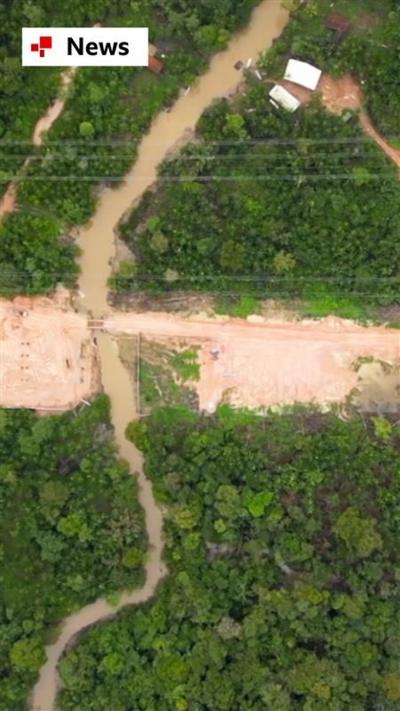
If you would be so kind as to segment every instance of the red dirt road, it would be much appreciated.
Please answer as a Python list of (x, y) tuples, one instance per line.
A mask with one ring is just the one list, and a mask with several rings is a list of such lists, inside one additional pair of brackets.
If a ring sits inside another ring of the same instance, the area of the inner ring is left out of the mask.
[[(116, 334), (143, 334), (153, 339), (170, 337), (186, 339), (201, 346), (201, 373), (198, 389), (201, 409), (212, 411), (223, 398), (237, 406), (256, 407), (314, 401), (324, 405), (342, 401), (358, 383), (358, 376), (352, 365), (359, 357), (373, 357), (393, 364), (400, 359), (400, 331), (380, 327), (362, 327), (352, 322), (333, 317), (317, 321), (289, 322), (257, 319), (250, 321), (231, 319), (184, 318), (162, 313), (127, 313), (112, 316), (104, 321), (105, 331)], [(219, 350), (217, 359), (210, 351), (215, 349)]]
[[(381, 327), (362, 327), (352, 322), (333, 317), (317, 321), (299, 321), (265, 320), (257, 316), (249, 320), (176, 315), (152, 312), (114, 314), (103, 321), (103, 330), (116, 337), (142, 334), (153, 340), (178, 339), (200, 345), (200, 379), (197, 385), (201, 409), (212, 411), (223, 398), (237, 406), (259, 407), (297, 402), (315, 402), (324, 405), (342, 401), (359, 382), (353, 364), (360, 357), (370, 357), (395, 364), (400, 362), (400, 331)], [(86, 317), (69, 310), (65, 301), (19, 298), (12, 301), (0, 300), (0, 405), (7, 407), (26, 407), (39, 410), (67, 410), (96, 393), (101, 386), (97, 370), (96, 343)]]

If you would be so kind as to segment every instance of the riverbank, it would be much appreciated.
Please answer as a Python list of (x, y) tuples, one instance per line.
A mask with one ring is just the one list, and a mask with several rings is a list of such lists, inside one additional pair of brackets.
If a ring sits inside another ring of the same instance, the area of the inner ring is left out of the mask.
[[(137, 197), (154, 181), (159, 164), (188, 128), (194, 127), (201, 114), (213, 99), (235, 89), (241, 78), (232, 65), (242, 57), (254, 56), (272, 44), (274, 38), (280, 34), (288, 19), (288, 12), (275, 0), (264, 0), (253, 13), (248, 27), (232, 39), (227, 49), (214, 57), (207, 72), (200, 78), (190, 93), (180, 98), (168, 113), (162, 113), (154, 121), (149, 132), (140, 145), (137, 161), (123, 183), (116, 191), (106, 190), (102, 193), (93, 220), (80, 232), (81, 261), (81, 276), (79, 285), (82, 296), (79, 308), (96, 318), (108, 312), (107, 285), (114, 253), (114, 230), (121, 216)], [(125, 439), (125, 427), (135, 416), (136, 406), (129, 376), (119, 358), (115, 343), (107, 334), (99, 336), (99, 348), (103, 386), (110, 398), (116, 440), (122, 457), (128, 461), (132, 475), (137, 474), (139, 483), (139, 499), (144, 509), (150, 544), (150, 555), (146, 566), (147, 580), (141, 591), (123, 594), (117, 606), (113, 609), (102, 599), (66, 619), (58, 640), (46, 648), (47, 659), (32, 693), (31, 706), (35, 711), (48, 711), (54, 709), (58, 683), (57, 667), (59, 659), (72, 638), (89, 625), (99, 622), (128, 604), (136, 604), (149, 600), (166, 571), (161, 559), (163, 546), (162, 529), (162, 513), (155, 503), (151, 485), (144, 475), (139, 451)]]

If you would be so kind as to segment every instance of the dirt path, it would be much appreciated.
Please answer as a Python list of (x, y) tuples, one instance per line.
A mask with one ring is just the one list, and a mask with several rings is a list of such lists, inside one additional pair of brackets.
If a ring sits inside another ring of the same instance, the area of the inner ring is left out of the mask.
[[(348, 74), (335, 78), (327, 74), (323, 74), (319, 83), (318, 88), (324, 106), (331, 112), (339, 114), (346, 110), (359, 111), (360, 123), (365, 133), (376, 142), (379, 147), (400, 167), (400, 150), (391, 146), (385, 138), (381, 136), (373, 124), (366, 110), (362, 108), (363, 102), (363, 93), (360, 85), (352, 75)], [(314, 92), (285, 80), (282, 80), (278, 82), (298, 98), (301, 103), (306, 105), (310, 103)]]
[[(97, 317), (109, 311), (107, 303), (107, 281), (110, 274), (110, 264), (114, 254), (114, 230), (118, 221), (131, 204), (156, 179), (157, 167), (177, 141), (183, 138), (186, 129), (193, 128), (202, 113), (212, 100), (234, 90), (243, 76), (232, 67), (238, 59), (256, 58), (259, 52), (268, 48), (274, 38), (280, 34), (288, 19), (288, 12), (281, 7), (279, 0), (264, 0), (255, 10), (246, 29), (233, 38), (227, 49), (213, 58), (209, 69), (197, 82), (191, 93), (177, 101), (169, 113), (163, 112), (154, 121), (148, 134), (141, 143), (137, 161), (119, 189), (103, 191), (93, 221), (81, 231), (80, 245), (82, 249), (80, 289), (83, 294), (81, 308)], [(66, 619), (57, 642), (47, 647), (47, 660), (41, 670), (39, 679), (32, 692), (31, 705), (35, 711), (50, 711), (54, 708), (58, 682), (57, 664), (65, 648), (78, 633), (89, 625), (103, 620), (126, 605), (143, 602), (151, 597), (157, 584), (166, 572), (161, 560), (163, 544), (162, 533), (162, 515), (154, 500), (150, 484), (143, 475), (140, 454), (124, 437), (125, 426), (135, 417), (136, 410), (132, 384), (121, 362), (112, 337), (103, 333), (99, 340), (99, 348), (103, 386), (110, 398), (116, 439), (122, 456), (130, 463), (132, 475), (139, 471), (139, 499), (144, 508), (151, 549), (151, 554), (146, 566), (147, 580), (143, 589), (123, 595), (117, 607), (112, 609), (104, 600), (99, 600)]]
[(372, 138), (377, 144), (386, 154), (390, 158), (395, 162), (398, 167), (400, 167), (400, 149), (397, 149), (390, 145), (378, 132), (373, 125), (371, 120), (369, 116), (365, 110), (361, 110), (360, 115), (360, 122), (366, 134)]
[[(96, 325), (103, 325), (104, 333), (99, 342), (99, 353), (93, 344), (90, 321), (85, 316), (55, 305), (51, 300), (19, 298), (11, 302), (0, 300), (0, 356), (2, 364), (0, 375), (1, 406), (28, 407), (45, 411), (54, 409), (67, 410), (98, 391), (100, 384), (97, 370), (99, 354), (101, 358), (103, 387), (112, 397), (114, 421), (119, 421), (119, 446), (124, 448), (123, 424), (137, 416), (134, 389), (120, 363), (113, 337), (143, 335), (151, 341), (180, 340), (200, 346), (200, 377), (198, 391), (201, 409), (211, 412), (223, 397), (235, 405), (254, 407), (314, 401), (323, 405), (342, 401), (357, 384), (357, 375), (352, 365), (360, 357), (370, 357), (393, 364), (400, 359), (400, 331), (381, 327), (364, 327), (333, 316), (320, 320), (289, 321), (254, 317), (250, 320), (227, 318), (210, 319), (200, 315), (185, 319), (184, 315), (155, 312), (113, 314)], [(133, 458), (133, 448), (129, 453), (129, 460), (134, 470), (140, 469), (141, 461), (138, 452)], [(212, 349), (217, 349), (218, 357), (213, 356)]]
[(355, 79), (350, 75), (346, 75), (337, 79), (327, 75), (323, 75), (319, 86), (319, 90), (322, 95), (323, 102), (328, 109), (335, 113), (340, 113), (346, 109), (355, 110), (360, 110), (360, 123), (364, 131), (386, 154), (390, 158), (400, 167), (400, 150), (391, 146), (385, 138), (381, 136), (374, 126), (366, 110), (362, 108), (363, 96), (361, 87)]
[[(37, 123), (34, 129), (32, 137), (32, 142), (34, 146), (38, 146), (42, 145), (44, 133), (48, 131), (59, 116), (63, 110), (67, 95), (68, 89), (76, 72), (76, 68), (70, 68), (63, 72), (61, 77), (62, 89), (61, 94), (51, 105)], [(12, 212), (15, 208), (16, 203), (17, 191), (16, 183), (13, 180), (9, 185), (7, 191), (0, 200), (0, 221), (6, 213)], [(20, 175), (26, 170), (31, 160), (29, 156), (24, 162), (20, 170)]]

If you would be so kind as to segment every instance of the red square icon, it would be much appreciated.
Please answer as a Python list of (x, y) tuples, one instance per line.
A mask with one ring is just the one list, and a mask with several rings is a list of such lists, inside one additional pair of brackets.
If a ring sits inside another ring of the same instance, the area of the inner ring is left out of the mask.
[(37, 52), (39, 49), (39, 45), (36, 43), (32, 43), (31, 46), (31, 51), (33, 52)]
[(40, 39), (40, 45), (41, 49), (51, 49), (52, 47), (52, 37), (50, 36), (41, 36)]

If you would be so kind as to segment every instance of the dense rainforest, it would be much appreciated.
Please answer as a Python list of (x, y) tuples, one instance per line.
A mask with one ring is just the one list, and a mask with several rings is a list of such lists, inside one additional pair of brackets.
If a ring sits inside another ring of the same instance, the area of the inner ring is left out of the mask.
[(100, 596), (110, 596), (124, 588), (142, 586), (144, 579), (143, 563), (147, 546), (143, 513), (138, 503), (135, 479), (128, 474), (126, 466), (117, 459), (111, 436), (108, 399), (101, 395), (90, 408), (60, 416), (40, 417), (26, 410), (0, 411), (0, 503), (1, 511), (0, 534), (0, 711), (25, 711), (27, 693), (34, 681), (38, 670), (45, 660), (44, 643), (52, 638), (55, 626), (68, 614)]
[[(351, 71), (363, 82), (367, 108), (380, 128), (394, 137), (399, 115), (399, 79), (395, 59), (400, 47), (400, 10), (390, 12), (391, 3), (379, 5), (374, 16), (363, 14), (359, 2), (336, 3), (343, 12), (359, 9), (359, 17), (351, 17), (353, 30), (339, 44), (325, 25), (330, 3), (309, 3), (295, 13), (281, 37), (260, 62), (263, 82), (250, 72), (243, 90), (231, 101), (216, 101), (201, 117), (194, 140), (175, 159), (163, 165), (155, 189), (147, 192), (121, 228), (121, 234), (135, 255), (135, 264), (123, 263), (112, 283), (116, 291), (127, 294), (147, 289), (156, 294), (171, 290), (200, 290), (226, 295), (241, 293), (273, 298), (298, 297), (320, 303), (323, 312), (348, 310), (344, 315), (359, 316), (371, 304), (386, 304), (399, 299), (399, 265), (400, 194), (396, 167), (361, 130), (356, 113), (346, 112), (340, 117), (330, 114), (315, 100), (292, 115), (275, 109), (267, 100), (273, 77), (281, 77), (289, 56), (313, 62), (336, 75)], [(371, 29), (356, 29), (362, 18), (369, 18)]]
[[(125, 174), (136, 153), (136, 145), (157, 111), (174, 99), (180, 89), (205, 68), (209, 55), (225, 45), (231, 31), (245, 23), (256, 0), (193, 3), (174, 0), (138, 0), (127, 5), (120, 0), (80, 3), (72, 0), (56, 5), (45, 0), (38, 2), (0, 2), (0, 140), (3, 148), (0, 164), (0, 182), (4, 189), (27, 155), (35, 155), (27, 170), (18, 177), (18, 212), (5, 218), (0, 228), (0, 290), (3, 294), (45, 292), (61, 281), (71, 286), (77, 277), (76, 249), (70, 228), (87, 220), (95, 208), (95, 186), (113, 185)], [(153, 221), (155, 235), (144, 232), (152, 239), (153, 251), (145, 254), (132, 227), (125, 236), (140, 260), (136, 275), (126, 266), (113, 282), (117, 289), (130, 292), (147, 285), (153, 290), (199, 288), (223, 292), (261, 290), (263, 296), (334, 296), (349, 292), (353, 301), (392, 301), (398, 285), (391, 281), (397, 270), (397, 253), (387, 271), (385, 257), (375, 270), (376, 249), (361, 248), (360, 223), (368, 222), (372, 211), (357, 215), (355, 234), (349, 234), (349, 248), (329, 251), (324, 206), (304, 225), (315, 232), (313, 253), (322, 250), (330, 267), (322, 272), (307, 257), (296, 257), (302, 237), (292, 225), (288, 229), (297, 233), (285, 245), (274, 225), (286, 230), (278, 215), (268, 214), (270, 230), (264, 245), (262, 281), (252, 270), (259, 248), (252, 235), (244, 235), (244, 229), (260, 230), (254, 214), (250, 223), (235, 216), (237, 205), (229, 207), (244, 244), (234, 236), (221, 243), (219, 225), (206, 222), (202, 231), (189, 219), (188, 244), (169, 244), (178, 216), (164, 227)], [(351, 70), (363, 83), (367, 107), (379, 128), (395, 141), (398, 131), (400, 90), (397, 60), (400, 43), (398, 0), (336, 0), (335, 9), (350, 17), (353, 29), (342, 43), (335, 43), (324, 22), (332, 4), (326, 0), (303, 2), (286, 0), (294, 12), (286, 31), (263, 61), (266, 74), (278, 75), (289, 55), (314, 62), (336, 74)], [(97, 22), (107, 25), (149, 25), (151, 39), (164, 55), (165, 73), (157, 77), (145, 69), (82, 69), (76, 75), (63, 113), (51, 129), (42, 148), (31, 146), (32, 126), (59, 91), (61, 75), (59, 69), (20, 68), (20, 28), (24, 25), (88, 25)], [(314, 173), (297, 187), (296, 202), (303, 205), (324, 179), (333, 203), (346, 213), (353, 196), (347, 183), (354, 178), (352, 167), (380, 174), (386, 166), (366, 146), (366, 155), (353, 165), (353, 153), (340, 162), (327, 155), (320, 165), (317, 154), (296, 166), (296, 173)], [(271, 113), (265, 88), (255, 115), (232, 118), (221, 137), (218, 121), (203, 141), (254, 140), (254, 124)], [(331, 129), (335, 141), (348, 139), (348, 127), (324, 126), (319, 137), (318, 117), (309, 127), (314, 139), (324, 139)], [(281, 141), (290, 130), (284, 118), (281, 125), (257, 126), (262, 139)], [(372, 222), (380, 237), (396, 230), (395, 220), (380, 216), (377, 205)], [(359, 202), (366, 203), (379, 178), (368, 182), (358, 170), (356, 174)], [(355, 255), (354, 271), (332, 288), (328, 280), (342, 274), (342, 262)], [(265, 201), (276, 173), (272, 170), (265, 185), (259, 178), (255, 192)], [(176, 194), (164, 200), (173, 213), (176, 200), (188, 199), (182, 184)], [(264, 158), (264, 174), (282, 158), (278, 150)], [(294, 186), (277, 182), (284, 199), (291, 200)], [(234, 196), (243, 186), (236, 180), (224, 186)], [(326, 173), (334, 175), (337, 167), (344, 170), (344, 179), (326, 180)], [(253, 170), (244, 163), (248, 192), (252, 186)], [(194, 278), (189, 263), (199, 260), (199, 279)], [(292, 171), (292, 157), (283, 153), (283, 167)], [(235, 156), (222, 156), (228, 173)], [(294, 137), (302, 132), (301, 116), (293, 128)], [(309, 272), (324, 278), (324, 285), (308, 278)], [(193, 171), (185, 171), (189, 182), (195, 190)], [(219, 155), (210, 157), (206, 167), (213, 168)], [(219, 192), (223, 175), (213, 187)], [(338, 231), (349, 229), (345, 220)], [(263, 240), (267, 224), (258, 237)], [(260, 218), (263, 209), (254, 207)], [(343, 200), (343, 188), (350, 196)]]
[(223, 406), (212, 419), (179, 410), (161, 410), (129, 428), (129, 436), (144, 450), (146, 474), (152, 478), (158, 500), (167, 508), (165, 554), (170, 573), (154, 600), (142, 607), (123, 611), (115, 620), (90, 629), (64, 657), (60, 666), (64, 687), (59, 697), (61, 711), (97, 711), (108, 708), (118, 711), (281, 711), (299, 709), (306, 711), (380, 711), (400, 709), (400, 631), (399, 612), (400, 432), (398, 423), (356, 416), (345, 422), (337, 416), (304, 409), (261, 417), (245, 412), (234, 413)]
[(164, 165), (156, 192), (147, 192), (121, 231), (136, 255), (137, 263), (129, 272), (121, 271), (113, 280), (116, 287), (125, 290), (151, 289), (155, 292), (178, 289), (228, 293), (237, 290), (273, 297), (308, 296), (328, 287), (330, 291), (395, 300), (399, 288), (400, 228), (400, 193), (396, 169), (378, 147), (363, 138), (356, 117), (344, 123), (342, 118), (329, 114), (317, 104), (293, 115), (278, 113), (267, 102), (265, 86), (259, 82), (249, 85), (247, 93), (232, 104), (225, 100), (217, 103), (203, 115), (198, 128), (198, 140), (186, 148), (177, 159)]
[[(70, 0), (56, 4), (48, 0), (4, 2), (0, 2), (0, 117), (0, 185), (4, 188), (28, 155), (34, 156), (27, 170), (18, 178), (17, 213), (5, 217), (0, 228), (0, 291), (5, 294), (43, 292), (53, 288), (60, 281), (72, 286), (77, 276), (77, 250), (70, 236), (71, 227), (87, 220), (94, 210), (95, 200), (94, 188), (120, 180), (134, 159), (137, 143), (160, 108), (173, 101), (180, 89), (192, 81), (206, 66), (211, 53), (224, 47), (232, 31), (246, 22), (257, 0), (208, 0), (195, 4), (187, 0), (143, 0), (127, 3), (122, 0), (92, 0), (86, 3)], [(59, 69), (22, 68), (20, 62), (20, 35), (22, 26), (53, 26), (90, 25), (97, 22), (110, 26), (149, 26), (150, 39), (164, 55), (165, 72), (158, 77), (141, 68), (82, 68), (76, 75), (63, 113), (48, 133), (41, 149), (31, 145), (31, 135), (36, 121), (59, 91), (61, 75)]]

